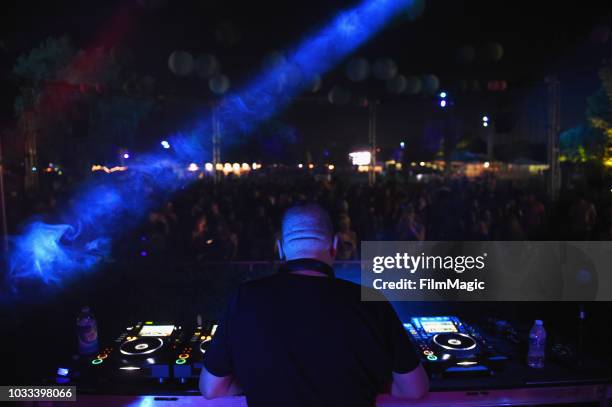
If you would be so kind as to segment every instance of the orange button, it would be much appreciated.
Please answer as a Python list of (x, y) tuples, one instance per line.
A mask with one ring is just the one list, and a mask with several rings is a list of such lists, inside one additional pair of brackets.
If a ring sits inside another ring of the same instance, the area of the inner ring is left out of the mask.
[(108, 354), (104, 353), (102, 353), (96, 356), (98, 357), (96, 358), (100, 359), (104, 359), (108, 357)]
[(187, 353), (183, 353), (178, 356), (179, 358), (186, 359), (190, 357), (191, 356)]

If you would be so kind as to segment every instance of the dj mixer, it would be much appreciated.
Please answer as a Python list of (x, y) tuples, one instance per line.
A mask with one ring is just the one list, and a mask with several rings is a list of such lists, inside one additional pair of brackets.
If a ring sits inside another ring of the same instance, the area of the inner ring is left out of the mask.
[(189, 340), (179, 347), (179, 352), (176, 356), (173, 367), (174, 377), (183, 382), (191, 378), (198, 378), (203, 366), (203, 357), (209, 344), (217, 330), (218, 324), (211, 322), (198, 325), (193, 332)]
[(504, 367), (507, 357), (499, 354), (495, 350), (475, 328), (463, 322), (455, 316), (434, 316), (432, 317), (417, 317), (411, 318), (410, 322), (404, 324), (419, 354), (423, 364), (431, 375), (454, 375), (491, 374)]

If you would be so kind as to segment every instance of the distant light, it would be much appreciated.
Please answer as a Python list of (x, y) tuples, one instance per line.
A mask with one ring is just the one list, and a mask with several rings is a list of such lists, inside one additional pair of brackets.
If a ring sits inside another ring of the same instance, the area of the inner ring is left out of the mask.
[(403, 150), (405, 147), (405, 142), (403, 141), (401, 143), (400, 141), (400, 146)]
[(442, 108), (446, 107), (447, 103), (446, 100), (442, 100), (440, 101), (440, 105)]
[(147, 256), (147, 252), (145, 251), (141, 251), (140, 254), (141, 257), (145, 257)]
[(328, 169), (333, 171), (335, 168), (336, 167), (332, 164), (330, 164), (329, 166), (328, 164)]
[(197, 171), (199, 170), (199, 166), (195, 163), (190, 163), (187, 169), (188, 171), (193, 172)]
[[(98, 171), (103, 171), (106, 173), (111, 173), (115, 172), (120, 171), (120, 172), (125, 171), (129, 168), (125, 166), (117, 166), (110, 168), (100, 165), (92, 165), (91, 171), (93, 172)], [(61, 174), (61, 171), (57, 172)]]
[(241, 169), (245, 171), (249, 171), (251, 169), (248, 163), (242, 163)]
[(310, 163), (308, 166), (309, 169), (313, 169), (314, 168), (314, 164)]
[(222, 171), (224, 167), (223, 168), (223, 164), (219, 163), (218, 162), (215, 166), (215, 169), (218, 171)]
[(489, 168), (490, 166), (490, 162), (487, 161), (483, 163), (484, 167), (485, 168)]
[(48, 167), (53, 168), (54, 168), (54, 164), (53, 163), (49, 163)]
[(233, 163), (232, 167), (233, 171), (240, 171), (240, 169), (241, 167), (239, 163)]
[(213, 164), (211, 163), (206, 163), (205, 166), (205, 170), (208, 172), (212, 172), (214, 168)]
[(446, 98), (447, 97), (447, 93), (443, 91), (443, 92), (440, 93), (440, 97), (442, 98)]
[(488, 122), (483, 122), (483, 127), (488, 127)]
[(124, 159), (129, 159), (130, 157), (129, 153), (124, 153), (123, 156)]
[(36, 172), (37, 171), (37, 167), (33, 166), (32, 168), (32, 172)]
[(482, 121), (484, 122), (488, 122), (489, 120), (488, 115), (487, 117), (486, 115), (482, 117)]
[(349, 156), (352, 160), (352, 164), (360, 166), (365, 165), (369, 165), (371, 162), (371, 152), (369, 151), (356, 151), (358, 152), (353, 152), (349, 154)]
[(423, 177), (423, 174), (420, 173), (416, 175), (416, 177), (417, 181), (421, 181)]
[(303, 168), (303, 164), (301, 162), (299, 165), (298, 163), (298, 168), (302, 169)]
[(426, 162), (422, 161), (418, 164), (421, 166), (425, 166), (425, 163)]
[(160, 142), (162, 143), (161, 144), (164, 149), (169, 149), (170, 147), (170, 145), (168, 141), (164, 140)]

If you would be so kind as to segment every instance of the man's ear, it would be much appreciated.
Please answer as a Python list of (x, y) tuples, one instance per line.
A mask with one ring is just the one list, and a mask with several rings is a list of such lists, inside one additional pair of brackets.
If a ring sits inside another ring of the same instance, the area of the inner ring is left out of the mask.
[(332, 259), (335, 259), (337, 253), (338, 239), (338, 234), (335, 234), (333, 239), (331, 248), (330, 249), (330, 255)]
[(282, 244), (281, 239), (277, 239), (276, 244), (277, 242), (277, 247), (278, 251), (279, 259), (283, 261), (285, 260), (285, 255)]

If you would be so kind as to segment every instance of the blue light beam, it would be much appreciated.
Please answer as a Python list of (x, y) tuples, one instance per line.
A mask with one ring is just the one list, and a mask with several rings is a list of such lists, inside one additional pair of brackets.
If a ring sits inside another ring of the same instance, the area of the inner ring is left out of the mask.
[[(93, 270), (110, 255), (110, 240), (119, 236), (127, 229), (136, 225), (161, 198), (184, 186), (194, 178), (184, 175), (187, 163), (195, 163), (210, 155), (204, 141), (212, 133), (212, 119), (210, 115), (194, 123), (190, 131), (167, 138), (172, 148), (161, 154), (150, 153), (130, 156), (129, 170), (118, 176), (109, 176), (102, 182), (89, 181), (72, 200), (73, 204), (55, 217), (55, 225), (33, 220), (25, 226), (21, 235), (12, 238), (9, 259), (9, 278), (13, 285), (22, 280), (36, 279), (49, 284), (58, 285), (77, 274)], [(224, 144), (237, 143), (258, 125), (272, 117), (289, 104), (294, 97), (310, 86), (318, 76), (332, 69), (388, 24), (394, 16), (409, 9), (417, 0), (367, 0), (356, 7), (340, 13), (324, 28), (303, 40), (301, 44), (287, 53), (285, 62), (262, 72), (243, 88), (229, 94), (219, 103), (219, 119)]]

